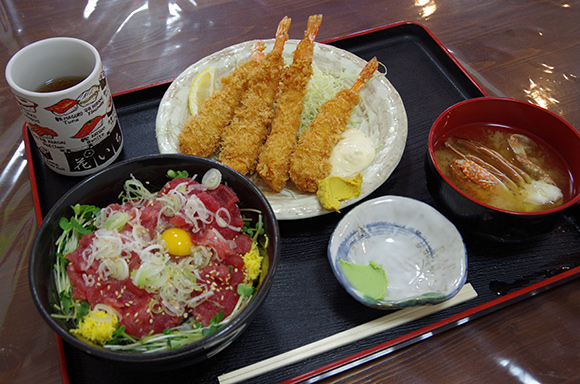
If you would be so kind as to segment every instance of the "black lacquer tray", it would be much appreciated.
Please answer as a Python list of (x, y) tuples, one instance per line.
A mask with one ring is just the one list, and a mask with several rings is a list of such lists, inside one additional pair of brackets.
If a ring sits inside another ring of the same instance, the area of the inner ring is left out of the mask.
[[(64, 344), (61, 350), (65, 383), (120, 383), (137, 382), (141, 384), (165, 382), (210, 383), (218, 381), (218, 376), (302, 346), (388, 314), (362, 306), (348, 295), (333, 276), (326, 254), (327, 244), (333, 230), (343, 215), (349, 212), (348, 207), (341, 214), (333, 213), (310, 219), (280, 222), (282, 241), (281, 262), (270, 294), (249, 328), (228, 348), (206, 362), (182, 370), (159, 372), (134, 371), (95, 359)], [(251, 383), (295, 382), (304, 379), (314, 380), (322, 375), (332, 374), (333, 370), (392, 351), (420, 340), (423, 333), (436, 333), (504, 306), (574, 278), (580, 275), (580, 230), (578, 216), (568, 216), (560, 227), (540, 239), (520, 244), (500, 244), (477, 239), (463, 233), (468, 253), (468, 281), (478, 293), (477, 298), (371, 337), (254, 378)], [(484, 92), (432, 34), (421, 24), (401, 22), (326, 42), (350, 51), (367, 60), (375, 56), (388, 67), (387, 77), (401, 95), (408, 117), (409, 128), (406, 148), (400, 163), (390, 178), (366, 199), (386, 195), (399, 195), (418, 199), (436, 207), (426, 188), (424, 165), (429, 130), (436, 117), (448, 107), (465, 99), (486, 96)], [(157, 107), (169, 83), (163, 83), (115, 95), (114, 100), (126, 141), (120, 160), (158, 152), (154, 131)], [(40, 219), (63, 194), (81, 179), (60, 176), (45, 167), (32, 140), (24, 130), (37, 215)]]

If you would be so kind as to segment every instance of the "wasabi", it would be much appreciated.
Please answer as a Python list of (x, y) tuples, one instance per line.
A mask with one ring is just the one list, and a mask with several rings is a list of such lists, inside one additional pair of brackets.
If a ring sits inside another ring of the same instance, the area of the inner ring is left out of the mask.
[(383, 299), (386, 293), (386, 289), (388, 285), (386, 274), (382, 266), (371, 260), (368, 265), (354, 264), (340, 259), (339, 263), (346, 277), (356, 290), (362, 294), (372, 299), (377, 300)]

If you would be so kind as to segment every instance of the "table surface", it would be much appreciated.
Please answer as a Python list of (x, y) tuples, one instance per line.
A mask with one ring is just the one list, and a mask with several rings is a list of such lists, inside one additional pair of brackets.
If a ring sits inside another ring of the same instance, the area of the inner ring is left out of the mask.
[[(20, 48), (39, 39), (57, 36), (71, 36), (90, 41), (100, 52), (112, 92), (119, 92), (173, 79), (188, 66), (199, 59), (232, 44), (257, 38), (269, 38), (284, 14), (292, 18), (291, 38), (301, 38), (309, 15), (319, 13), (325, 17), (317, 40), (323, 41), (405, 20), (422, 23), (436, 35), (488, 94), (525, 100), (546, 107), (580, 130), (580, 83), (579, 79), (580, 47), (580, 4), (576, 2), (524, 0), (438, 1), (434, 0), (366, 1), (241, 1), (219, 0), (151, 2), (143, 1), (64, 1), (0, 0), (1, 67)], [(580, 280), (576, 279), (562, 285), (412, 345), (374, 361), (329, 378), (324, 382), (494, 382), (559, 383), (580, 381)], [(22, 134), (22, 118), (3, 77), (0, 81), (0, 210), (0, 382), (13, 383), (57, 383), (62, 381), (55, 335), (37, 314), (28, 290), (28, 255), (37, 226)]]

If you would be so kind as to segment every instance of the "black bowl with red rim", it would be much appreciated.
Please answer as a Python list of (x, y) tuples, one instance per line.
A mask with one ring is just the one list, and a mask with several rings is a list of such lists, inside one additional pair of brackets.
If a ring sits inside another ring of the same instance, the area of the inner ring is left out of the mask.
[[(432, 126), (428, 141), (428, 152), (425, 164), (429, 192), (443, 212), (447, 216), (463, 231), (486, 238), (502, 242), (516, 242), (545, 235), (559, 226), (564, 215), (570, 213), (577, 208), (580, 200), (580, 134), (575, 128), (554, 113), (531, 103), (514, 99), (497, 97), (481, 97), (467, 100), (451, 106), (438, 117)], [(501, 209), (480, 201), (461, 190), (444, 172), (436, 160), (435, 152), (451, 137), (461, 136), (462, 130), (478, 124), (489, 126), (499, 126), (541, 140), (552, 149), (565, 164), (569, 176), (568, 187), (564, 192), (563, 204), (556, 207), (533, 212)]]

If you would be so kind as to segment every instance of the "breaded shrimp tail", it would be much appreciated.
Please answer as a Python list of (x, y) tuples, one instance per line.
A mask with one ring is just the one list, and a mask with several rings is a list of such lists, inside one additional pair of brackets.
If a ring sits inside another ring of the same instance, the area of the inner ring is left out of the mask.
[(206, 157), (211, 155), (218, 149), (223, 129), (228, 125), (248, 86), (248, 81), (257, 66), (257, 62), (261, 60), (265, 46), (262, 41), (255, 41), (251, 58), (240, 65), (228, 75), (221, 79), (222, 86), (214, 92), (204, 101), (196, 115), (189, 116), (179, 136), (179, 148), (181, 153)]
[(240, 105), (236, 110), (232, 120), (224, 131), (221, 144), (222, 148), (219, 159), (222, 163), (245, 175), (255, 171), (259, 154), (268, 134), (273, 115), (273, 103), (278, 90), (284, 66), (284, 61), (282, 55), (285, 43), (288, 39), (288, 31), (290, 24), (290, 19), (286, 17), (280, 23), (276, 35), (276, 39), (272, 51), (266, 54), (250, 80), (248, 88), (243, 97)]
[(333, 98), (324, 103), (319, 112), (312, 122), (301, 134), (296, 149), (291, 157), (290, 166), (290, 178), (300, 191), (311, 192), (316, 192), (318, 188), (318, 182), (328, 176), (332, 169), (329, 159), (333, 149), (340, 139), (341, 135), (347, 127), (353, 109), (358, 104), (360, 91), (378, 68), (378, 60), (374, 57), (363, 69), (359, 75), (357, 80), (350, 89), (343, 89)]
[(304, 100), (307, 90), (307, 86), (312, 74), (312, 58), (314, 47), (314, 42), (320, 27), (322, 19), (322, 15), (315, 15), (309, 17), (303, 40), (298, 44), (293, 56), (293, 62), (285, 71), (282, 80), (281, 91), (276, 101), (275, 115), (272, 124), (270, 133), (260, 154), (257, 170), (262, 179), (276, 192), (281, 192), (289, 178), (290, 156), (297, 145), (297, 136), (301, 123), (301, 115), (304, 109)]

